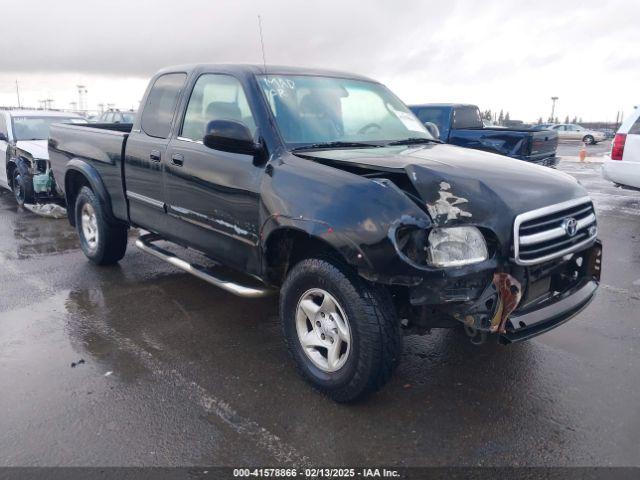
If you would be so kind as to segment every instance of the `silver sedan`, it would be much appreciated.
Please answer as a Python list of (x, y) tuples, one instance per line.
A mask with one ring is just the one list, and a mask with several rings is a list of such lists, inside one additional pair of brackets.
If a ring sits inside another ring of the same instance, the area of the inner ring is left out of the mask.
[(606, 135), (602, 132), (585, 128), (576, 124), (556, 124), (547, 128), (557, 131), (559, 140), (579, 140), (592, 145), (606, 140)]

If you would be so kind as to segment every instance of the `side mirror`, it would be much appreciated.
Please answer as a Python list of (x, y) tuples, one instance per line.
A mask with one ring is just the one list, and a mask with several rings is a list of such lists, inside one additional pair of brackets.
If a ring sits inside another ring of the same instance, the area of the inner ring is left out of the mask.
[(424, 125), (427, 130), (435, 139), (439, 139), (440, 137), (440, 132), (438, 127), (435, 123), (431, 122), (424, 122)]
[(5, 133), (0, 132), (0, 141), (3, 141), (8, 142), (8, 139)]
[(250, 131), (246, 125), (240, 122), (229, 120), (215, 120), (208, 123), (207, 128), (207, 133), (203, 139), (203, 144), (208, 147), (214, 149), (227, 152), (251, 155), (255, 155), (258, 151), (259, 147), (254, 141)]

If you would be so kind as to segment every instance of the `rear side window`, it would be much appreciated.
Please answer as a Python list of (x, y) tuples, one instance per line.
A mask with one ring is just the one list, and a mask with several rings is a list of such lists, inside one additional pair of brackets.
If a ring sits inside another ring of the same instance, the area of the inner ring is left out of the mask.
[(457, 107), (454, 110), (453, 129), (465, 129), (484, 128), (478, 107), (467, 106)]
[(186, 74), (182, 73), (173, 73), (160, 76), (154, 83), (150, 92), (142, 114), (141, 125), (142, 130), (150, 136), (161, 138), (168, 138), (171, 128), (171, 124), (178, 100), (180, 91), (186, 80)]
[(640, 116), (639, 116), (631, 127), (628, 133), (629, 134), (635, 134), (640, 135)]

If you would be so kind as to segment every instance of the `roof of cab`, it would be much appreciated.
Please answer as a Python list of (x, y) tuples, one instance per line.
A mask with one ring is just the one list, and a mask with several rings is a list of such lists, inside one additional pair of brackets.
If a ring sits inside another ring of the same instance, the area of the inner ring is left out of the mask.
[(157, 72), (155, 76), (173, 72), (184, 72), (189, 73), (193, 72), (202, 73), (212, 72), (213, 73), (227, 73), (239, 76), (250, 75), (261, 75), (265, 74), (272, 75), (297, 75), (320, 76), (343, 78), (374, 82), (378, 83), (370, 78), (360, 75), (347, 72), (325, 69), (309, 68), (288, 66), (272, 65), (244, 64), (189, 64), (166, 67)]

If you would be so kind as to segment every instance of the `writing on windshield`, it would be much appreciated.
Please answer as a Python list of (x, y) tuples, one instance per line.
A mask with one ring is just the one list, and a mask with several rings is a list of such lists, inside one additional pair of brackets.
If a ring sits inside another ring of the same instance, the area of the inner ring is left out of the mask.
[(418, 138), (433, 139), (421, 123), (398, 98), (382, 85), (374, 82), (351, 79), (317, 76), (293, 75), (262, 75), (257, 77), (262, 91), (266, 98), (280, 133), (286, 143), (293, 146), (341, 142), (381, 143)]

